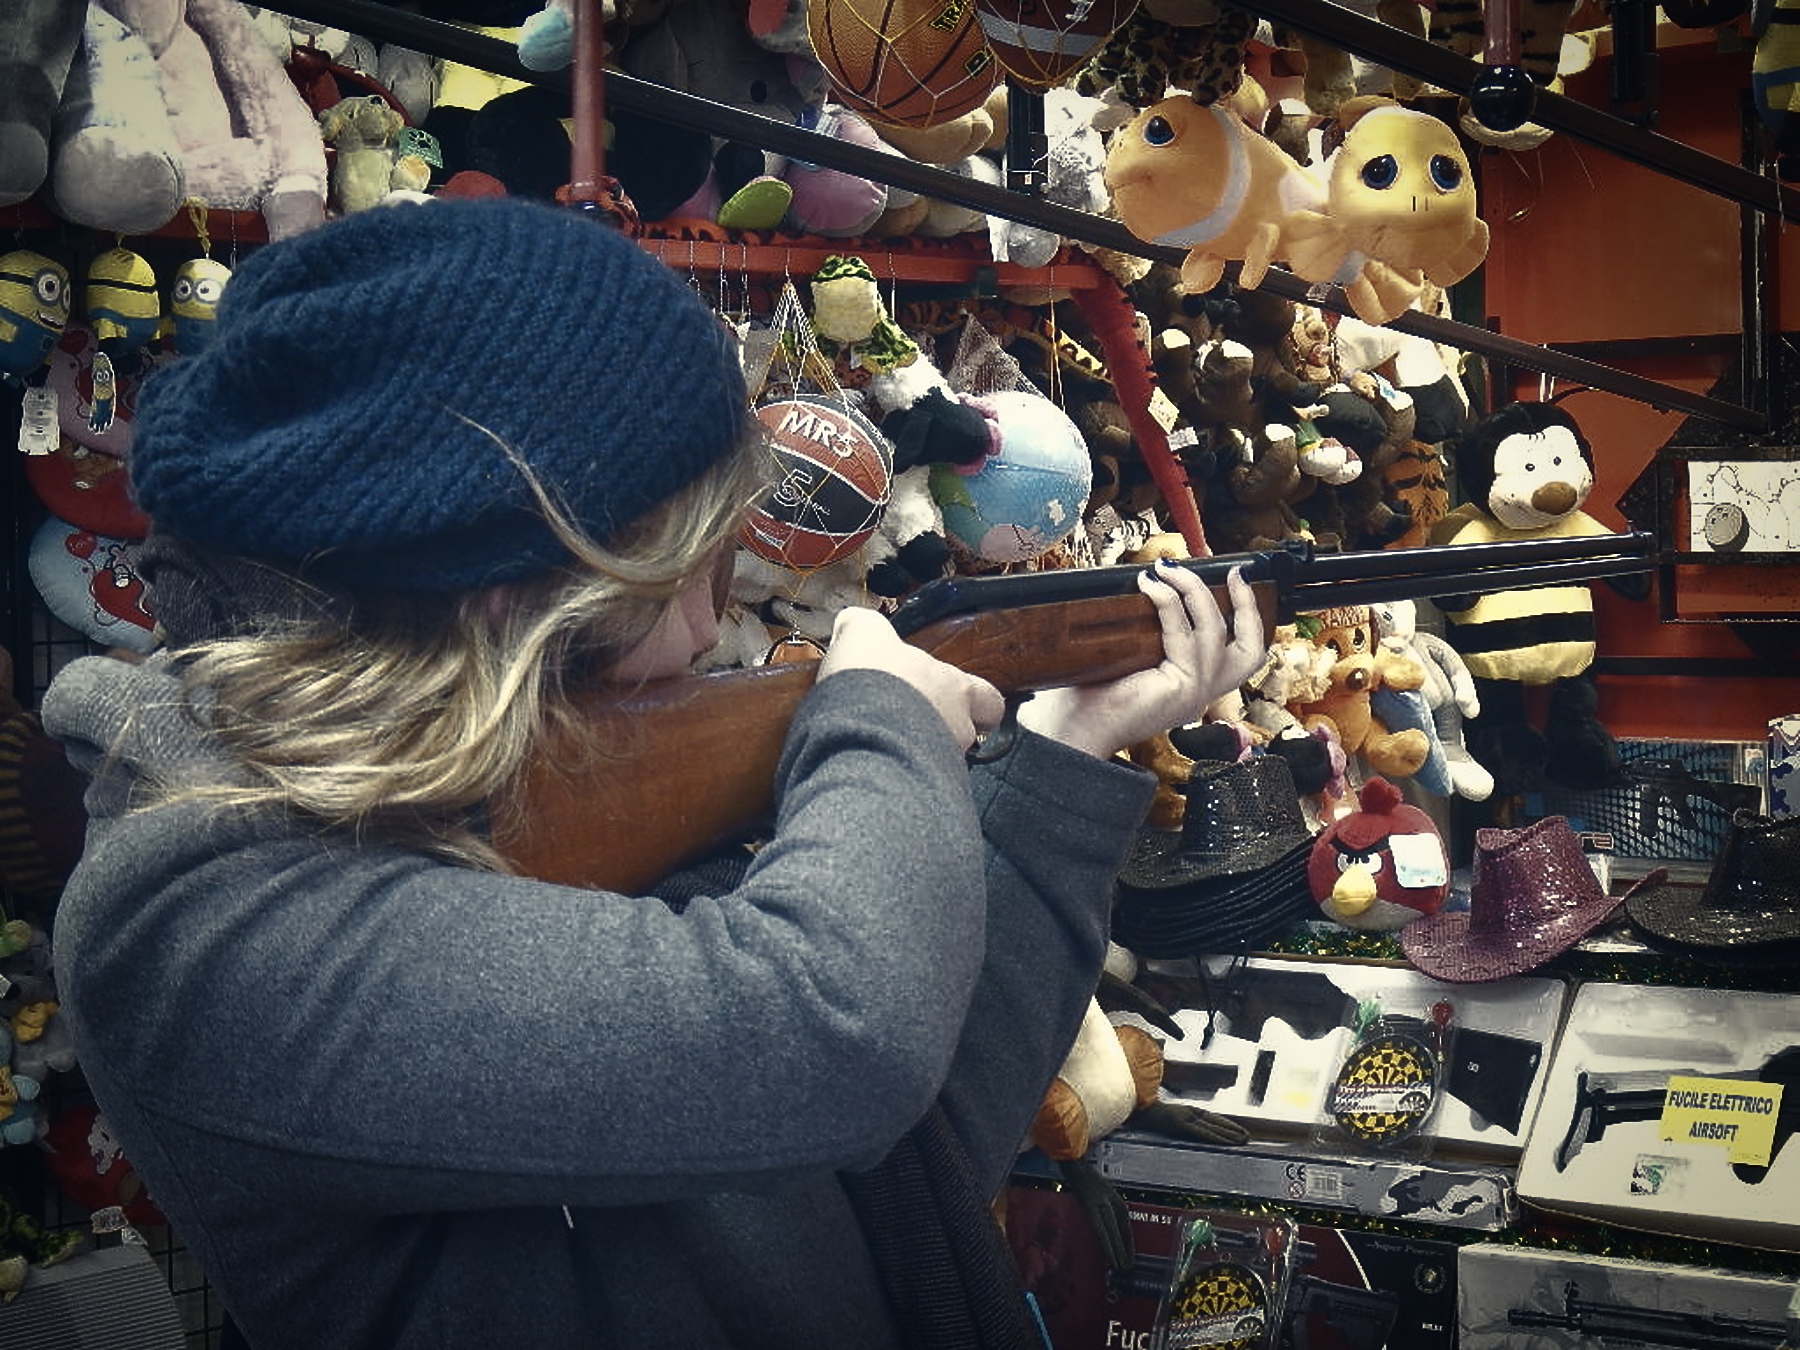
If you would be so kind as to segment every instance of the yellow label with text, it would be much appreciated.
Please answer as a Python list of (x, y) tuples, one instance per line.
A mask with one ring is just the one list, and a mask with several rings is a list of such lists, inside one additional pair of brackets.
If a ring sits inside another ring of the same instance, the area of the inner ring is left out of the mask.
[(1660, 1138), (1666, 1142), (1724, 1147), (1731, 1162), (1767, 1167), (1771, 1160), (1776, 1122), (1782, 1095), (1782, 1085), (1751, 1080), (1674, 1076), (1668, 1079), (1660, 1126)]

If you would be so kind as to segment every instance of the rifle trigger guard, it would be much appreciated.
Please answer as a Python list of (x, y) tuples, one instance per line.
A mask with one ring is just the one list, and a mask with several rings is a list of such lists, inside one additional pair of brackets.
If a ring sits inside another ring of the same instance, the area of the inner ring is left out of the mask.
[(1019, 707), (1033, 695), (1028, 693), (1006, 696), (1002, 721), (991, 731), (977, 740), (964, 755), (970, 764), (983, 764), (997, 761), (1011, 751), (1018, 738), (1019, 726), (1017, 714)]

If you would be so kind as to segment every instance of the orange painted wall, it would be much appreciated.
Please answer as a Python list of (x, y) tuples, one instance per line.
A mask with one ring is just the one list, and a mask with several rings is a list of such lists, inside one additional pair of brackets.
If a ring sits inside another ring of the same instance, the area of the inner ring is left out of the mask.
[[(1493, 232), (1481, 299), (1489, 324), (1509, 338), (1553, 345), (1618, 339), (1740, 334), (1739, 206), (1558, 134), (1533, 153), (1484, 152), (1479, 161), (1484, 216)], [(1651, 676), (1601, 674), (1602, 718), (1618, 735), (1761, 740), (1767, 717), (1800, 709), (1800, 666), (1786, 657), (1800, 639), (1800, 623), (1758, 627), (1747, 642), (1733, 626), (1718, 622), (1658, 623), (1656, 602), (1627, 603), (1598, 583), (1602, 656), (1661, 660), (1667, 671)], [(1749, 52), (1719, 52), (1711, 41), (1685, 38), (1685, 45), (1662, 50), (1658, 132), (1735, 164), (1741, 157), (1738, 94), (1748, 86)], [(1626, 523), (1614, 505), (1685, 419), (1609, 394), (1583, 391), (1564, 401), (1596, 449), (1597, 485), (1586, 507), (1597, 519), (1621, 529)], [(1713, 566), (1681, 569), (1671, 605), (1677, 614), (1695, 618), (1746, 609), (1800, 614), (1800, 568)], [(1731, 357), (1662, 356), (1604, 362), (1663, 383), (1736, 401), (1735, 387), (1712, 391)], [(1766, 292), (1773, 322), (1800, 329), (1800, 243), (1786, 237), (1795, 227), (1770, 222), (1776, 263)], [(1610, 107), (1609, 70), (1605, 61), (1569, 81), (1569, 96), (1602, 109)], [(1683, 663), (1721, 660), (1754, 664), (1755, 674), (1687, 674)], [(1520, 371), (1511, 396), (1532, 399), (1562, 390)]]

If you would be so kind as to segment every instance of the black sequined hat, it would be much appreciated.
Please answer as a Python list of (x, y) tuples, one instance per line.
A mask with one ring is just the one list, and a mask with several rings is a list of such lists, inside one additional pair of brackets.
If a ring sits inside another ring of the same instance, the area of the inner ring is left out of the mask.
[(1312, 840), (1287, 761), (1278, 755), (1260, 754), (1236, 762), (1196, 760), (1187, 785), (1181, 830), (1144, 829), (1119, 876), (1112, 926), (1114, 940), (1139, 954), (1155, 958), (1250, 950), (1316, 913), (1305, 876)]
[(1712, 955), (1727, 959), (1789, 945), (1800, 957), (1800, 816), (1771, 818), (1743, 809), (1734, 812), (1704, 888), (1663, 883), (1647, 887), (1628, 901), (1627, 912), (1633, 924), (1654, 941), (1679, 947), (1688, 954), (1703, 958)]
[(1145, 828), (1139, 836), (1120, 874), (1122, 884), (1147, 891), (1190, 886), (1194, 883), (1257, 873), (1312, 839), (1286, 759), (1274, 754), (1260, 754), (1236, 761), (1195, 761), (1190, 779), (1181, 790), (1186, 802), (1180, 831)]

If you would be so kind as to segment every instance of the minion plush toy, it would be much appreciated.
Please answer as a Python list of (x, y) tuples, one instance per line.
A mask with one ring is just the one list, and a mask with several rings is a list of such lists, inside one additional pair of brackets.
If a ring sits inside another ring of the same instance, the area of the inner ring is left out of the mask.
[(207, 256), (186, 260), (177, 269), (171, 282), (169, 314), (163, 329), (177, 354), (192, 355), (203, 349), (212, 336), (218, 302), (231, 275), (229, 267)]
[(93, 370), (95, 395), (90, 416), (90, 429), (103, 434), (110, 426), (116, 405), (109, 392), (116, 388), (115, 365), (125, 364), (129, 373), (141, 365), (141, 354), (157, 336), (161, 321), (161, 306), (155, 274), (147, 259), (121, 245), (96, 256), (86, 274), (86, 320), (98, 343)]
[(0, 374), (22, 380), (40, 370), (70, 318), (71, 290), (69, 273), (60, 263), (32, 250), (21, 249), (0, 256)]

